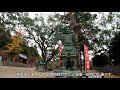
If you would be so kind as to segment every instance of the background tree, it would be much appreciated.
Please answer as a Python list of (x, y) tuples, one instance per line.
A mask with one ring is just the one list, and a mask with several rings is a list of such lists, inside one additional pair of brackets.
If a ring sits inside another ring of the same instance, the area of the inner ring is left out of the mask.
[(22, 47), (20, 46), (26, 41), (22, 38), (21, 37), (21, 33), (17, 32), (16, 31), (16, 35), (11, 37), (11, 42), (6, 45), (6, 47), (8, 52), (11, 57), (12, 60), (13, 57), (14, 56), (23, 51)]
[[(71, 25), (72, 29), (74, 29), (74, 30), (78, 35), (79, 39), (79, 43), (81, 50), (80, 48), (80, 52), (84, 50), (83, 48), (83, 44), (85, 44), (89, 46), (89, 50), (92, 50), (94, 55), (97, 55), (104, 52), (108, 52), (110, 44), (111, 41), (115, 34), (116, 33), (118, 32), (120, 28), (119, 24), (120, 18), (120, 13), (116, 12), (103, 12), (97, 13), (99, 12), (94, 13), (93, 11), (93, 13), (89, 12), (67, 12), (62, 18), (62, 22), (67, 25)], [(109, 58), (108, 60), (110, 60), (109, 62), (111, 61)]]
[(57, 54), (53, 52), (52, 54), (51, 57), (47, 57), (46, 53), (48, 48), (52, 46), (54, 39), (53, 40), (53, 35), (56, 29), (56, 27), (58, 22), (56, 23), (57, 20), (59, 20), (55, 18), (57, 17), (51, 18), (51, 17), (50, 15), (48, 19), (47, 20), (47, 24), (45, 21), (42, 15), (38, 15), (33, 19), (32, 19), (27, 16), (23, 17), (20, 22), (24, 25), (24, 28), (28, 34), (29, 35), (25, 36), (26, 39), (33, 40), (35, 46), (41, 50), (43, 60), (47, 63), (52, 59), (54, 55), (53, 54)]
[(111, 40), (110, 47), (109, 46), (110, 50), (109, 48), (110, 58), (113, 59), (114, 59), (114, 64), (116, 65), (120, 64), (120, 46), (119, 48), (120, 42), (120, 32), (116, 33), (115, 37)]
[(5, 50), (5, 46), (9, 43), (11, 39), (9, 38), (11, 37), (10, 32), (5, 30), (5, 26), (1, 24), (0, 27), (0, 48), (1, 50)]
[(19, 19), (21, 19), (21, 16), (25, 15), (22, 13), (24, 12), (0, 12), (0, 47), (1, 51), (5, 50), (6, 43), (7, 45), (11, 40), (10, 36), (11, 38), (11, 34), (14, 30), (15, 32), (16, 27), (19, 27), (17, 26), (21, 23), (19, 23)]
[[(120, 23), (120, 13), (118, 12), (65, 12), (63, 16), (59, 15), (61, 14), (49, 15), (47, 21), (45, 21), (44, 15), (35, 15), (37, 16), (33, 19), (30, 18), (28, 13), (26, 12), (1, 12), (0, 15), (0, 39), (1, 37), (0, 44), (0, 48), (2, 48), (3, 49), (6, 44), (10, 41), (10, 37), (9, 39), (11, 33), (16, 31), (19, 28), (25, 29), (28, 33), (26, 40), (30, 40), (28, 41), (34, 40), (35, 45), (37, 48), (39, 47), (42, 53), (42, 58), (46, 61), (48, 61), (55, 55), (51, 55), (52, 57), (47, 58), (46, 52), (49, 46), (56, 44), (54, 33), (59, 29), (60, 32), (62, 32), (66, 26), (70, 26), (70, 24), (78, 35), (79, 39), (79, 41), (78, 45), (85, 44), (89, 46), (89, 50), (95, 51), (94, 52), (94, 54), (102, 53), (103, 51), (106, 52), (107, 52), (109, 48), (107, 47), (111, 46), (110, 43), (112, 39), (115, 35), (113, 34), (118, 33), (118, 32), (120, 28), (119, 21)], [(83, 51), (83, 49), (80, 50)]]
[(28, 56), (27, 57), (33, 56), (36, 57), (36, 58), (41, 60), (41, 58), (39, 54), (38, 53), (37, 48), (28, 46), (26, 43), (24, 43), (21, 45), (22, 51), (20, 52), (24, 54)]
[(106, 55), (102, 53), (103, 54), (98, 55), (94, 55), (96, 56), (92, 59), (93, 62), (93, 66), (101, 67), (109, 65), (110, 58)]

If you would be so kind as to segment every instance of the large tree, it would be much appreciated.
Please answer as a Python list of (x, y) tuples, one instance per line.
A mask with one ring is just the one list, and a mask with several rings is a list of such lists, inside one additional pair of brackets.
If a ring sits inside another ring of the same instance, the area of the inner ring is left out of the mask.
[(21, 16), (22, 18), (25, 13), (19, 12), (0, 12), (0, 49), (5, 49), (6, 44), (9, 42), (10, 42), (10, 37), (12, 32), (14, 32), (19, 25), (20, 24), (19, 21), (21, 18)]
[(22, 47), (20, 46), (26, 41), (20, 36), (22, 35), (18, 32), (16, 32), (16, 35), (11, 37), (11, 42), (6, 45), (7, 48), (9, 53), (12, 53), (17, 54), (21, 52), (22, 51)]
[[(27, 43), (24, 42), (21, 46), (20, 44), (23, 42), (21, 42), (21, 38), (22, 38), (26, 39), (22, 36), (24, 36), (24, 33), (21, 33), (23, 34), (19, 37), (18, 35), (18, 37), (11, 35), (14, 33), (21, 31), (23, 31), (23, 27), (25, 27), (22, 25), (25, 25), (23, 19), (28, 16), (28, 13), (24, 12), (0, 12), (0, 51), (7, 50), (7, 48), (9, 52), (12, 53), (16, 53), (16, 54), (20, 52), (25, 54), (29, 56), (31, 56), (29, 55), (35, 56), (39, 58), (40, 57), (36, 48), (34, 47), (29, 47)], [(22, 23), (20, 22), (23, 21)]]
[[(85, 44), (89, 46), (89, 49), (93, 50), (96, 53), (101, 53), (101, 51), (105, 51), (108, 50), (108, 47), (110, 43), (111, 39), (114, 35), (114, 33), (118, 32), (119, 28), (119, 20), (120, 14), (116, 12), (112, 13), (113, 12), (104, 12), (106, 13), (101, 12), (97, 13), (85, 12), (67, 12), (62, 16), (58, 14), (52, 15), (49, 16), (49, 18), (46, 23), (44, 19), (44, 16), (38, 15), (33, 19), (30, 18), (28, 13), (24, 12), (25, 13), (19, 12), (1, 12), (0, 18), (1, 24), (4, 24), (5, 26), (5, 30), (13, 31), (16, 30), (16, 27), (24, 27), (24, 28), (28, 33), (29, 36), (28, 36), (27, 41), (28, 39), (28, 38), (34, 40), (34, 43), (35, 41), (37, 47), (39, 47), (42, 53), (42, 56), (45, 61), (50, 61), (50, 60), (54, 55), (55, 52), (52, 55), (52, 57), (47, 58), (46, 52), (48, 48), (48, 47), (52, 45), (54, 40), (54, 32), (58, 30), (58, 28), (61, 32), (63, 31), (65, 27), (69, 25), (72, 28), (70, 29), (74, 29), (76, 33), (77, 33), (79, 38), (79, 42), (78, 45), (80, 45)], [(57, 42), (56, 40), (55, 43)], [(52, 50), (54, 51), (56, 50)]]
[(2, 24), (0, 24), (0, 49), (3, 50), (4, 50), (6, 45), (8, 44), (6, 43), (9, 43), (11, 39), (9, 38), (11, 37), (10, 32), (5, 30), (5, 26)]
[(106, 55), (103, 53), (99, 54), (101, 55), (96, 55), (94, 56), (96, 57), (92, 58), (93, 64), (93, 66), (96, 66), (101, 67), (109, 65), (110, 64), (109, 60), (110, 62), (110, 58)]
[(12, 60), (14, 56), (18, 55), (19, 53), (23, 51), (22, 44), (25, 43), (25, 39), (22, 38), (20, 33), (18, 32), (17, 31), (15, 36), (11, 36), (11, 42), (9, 42), (6, 46), (6, 50), (8, 54), (8, 58), (9, 56), (11, 61)]
[(111, 59), (114, 59), (114, 63), (115, 65), (120, 64), (120, 46), (119, 48), (120, 42), (120, 32), (119, 32), (117, 33), (116, 33), (115, 37), (112, 39), (110, 44), (109, 51)]
[(26, 30), (27, 34), (28, 35), (23, 36), (28, 40), (33, 40), (34, 45), (41, 50), (43, 60), (47, 63), (53, 58), (57, 51), (58, 50), (53, 50), (53, 51), (50, 57), (46, 57), (48, 56), (46, 54), (49, 47), (52, 47), (54, 39), (53, 40), (55, 30), (57, 29), (57, 24), (58, 24), (57, 20), (58, 20), (56, 17), (52, 18), (52, 16), (49, 16), (47, 20), (47, 22), (45, 22), (44, 17), (42, 15), (38, 15), (33, 19), (32, 20), (29, 16), (25, 16), (21, 19), (20, 23), (24, 25), (24, 30)]

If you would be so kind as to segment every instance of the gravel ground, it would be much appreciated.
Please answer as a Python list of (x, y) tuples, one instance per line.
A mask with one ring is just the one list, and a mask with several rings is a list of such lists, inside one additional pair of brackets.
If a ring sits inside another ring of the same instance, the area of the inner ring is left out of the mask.
[[(105, 75), (104, 74), (104, 78), (120, 78), (120, 76), (114, 75), (111, 73), (106, 73), (106, 75), (104, 72)], [(96, 70), (91, 70), (87, 72), (91, 73), (104, 73), (103, 72), (99, 72)]]
[[(26, 68), (22, 67), (18, 67), (6, 66), (0, 66), (0, 78), (53, 78), (53, 76), (46, 76), (41, 74), (46, 72), (39, 72), (35, 70), (37, 68), (28, 68), (24, 67)], [(40, 76), (41, 75), (43, 76)]]
[[(26, 67), (19, 67), (5, 66), (0, 66), (0, 78), (56, 78), (53, 76), (47, 75), (49, 76), (45, 75), (44, 75), (46, 72), (39, 72), (35, 70), (37, 68), (32, 68), (28, 67), (30, 68)], [(120, 78), (120, 76), (116, 76), (111, 74), (112, 75), (108, 75), (103, 78)], [(98, 73), (98, 71), (96, 70), (90, 70), (89, 73)], [(51, 73), (54, 71), (46, 71), (48, 72), (46, 73)]]

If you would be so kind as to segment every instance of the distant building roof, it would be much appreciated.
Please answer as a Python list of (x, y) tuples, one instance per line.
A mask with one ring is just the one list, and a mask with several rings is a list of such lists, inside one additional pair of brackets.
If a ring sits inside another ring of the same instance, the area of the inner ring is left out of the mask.
[(19, 54), (19, 56), (25, 59), (28, 59), (26, 55), (22, 54)]

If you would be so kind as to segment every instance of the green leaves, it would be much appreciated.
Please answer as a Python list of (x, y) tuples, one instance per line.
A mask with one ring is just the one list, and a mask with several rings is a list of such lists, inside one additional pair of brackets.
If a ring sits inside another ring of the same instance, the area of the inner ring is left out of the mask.
[(18, 31), (16, 34), (16, 35), (11, 37), (11, 39), (12, 41), (6, 45), (7, 50), (10, 52), (18, 53), (22, 51), (22, 47), (21, 46), (24, 42), (25, 41), (22, 37), (21, 39), (21, 35)]
[(5, 49), (5, 47), (10, 41), (10, 32), (9, 31), (5, 31), (5, 27), (4, 24), (0, 24), (0, 49)]
[(34, 21), (30, 18), (27, 17), (23, 18), (22, 17), (21, 23), (24, 25), (30, 27), (28, 26), (33, 26), (34, 25)]
[(108, 15), (108, 23), (112, 23), (113, 19), (114, 18), (110, 15)]
[(119, 48), (120, 42), (120, 32), (118, 32), (113, 39), (112, 39), (110, 44), (109, 51), (111, 59), (114, 59), (115, 60), (115, 64), (120, 64), (120, 52), (119, 54), (120, 50), (120, 46)]
[(94, 55), (96, 56), (92, 59), (93, 61), (93, 65), (96, 66), (100, 67), (107, 66), (109, 64), (110, 60), (110, 58), (106, 55), (102, 53), (103, 54), (98, 55)]

